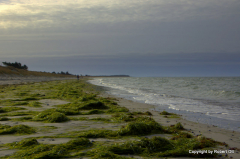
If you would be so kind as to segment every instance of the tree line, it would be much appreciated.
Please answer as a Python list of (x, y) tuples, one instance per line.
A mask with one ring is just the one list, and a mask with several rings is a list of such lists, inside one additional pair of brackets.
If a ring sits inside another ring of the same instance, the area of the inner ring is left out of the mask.
[(26, 64), (22, 65), (22, 64), (17, 62), (13, 63), (7, 62), (3, 62), (2, 61), (3, 65), (8, 66), (10, 66), (20, 69), (28, 70), (28, 66), (24, 65)]
[(52, 73), (54, 74), (58, 74), (69, 75), (73, 75), (71, 74), (67, 71), (68, 72), (63, 72), (63, 71), (55, 73), (57, 72), (53, 71)]
[[(6, 62), (2, 62), (3, 64), (3, 65), (7, 66), (11, 66), (15, 68), (21, 69), (28, 70), (28, 66), (24, 65), (26, 64), (22, 65), (21, 63), (17, 62), (13, 63), (9, 62), (4, 61)], [(73, 75), (67, 71), (65, 73), (64, 71), (58, 72), (57, 73), (54, 71), (53, 70), (52, 74), (56, 74), (69, 75)]]

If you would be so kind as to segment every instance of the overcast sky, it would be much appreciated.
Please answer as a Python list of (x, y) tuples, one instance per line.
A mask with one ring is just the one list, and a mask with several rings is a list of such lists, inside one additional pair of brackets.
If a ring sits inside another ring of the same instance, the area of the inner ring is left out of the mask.
[(20, 62), (27, 65), (30, 70), (43, 71), (68, 71), (74, 74), (104, 75), (117, 74), (128, 74), (132, 76), (240, 76), (240, 0), (40, 0), (0, 0), (0, 58), (1, 62), (5, 61), (12, 62)]

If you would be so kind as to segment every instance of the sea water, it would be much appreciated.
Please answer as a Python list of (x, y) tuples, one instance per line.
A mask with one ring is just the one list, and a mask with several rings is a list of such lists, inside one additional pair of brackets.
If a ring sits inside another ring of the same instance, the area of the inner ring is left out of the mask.
[(97, 85), (106, 87), (108, 93), (128, 99), (149, 104), (155, 105), (155, 111), (162, 111), (164, 110), (177, 113), (183, 115), (183, 118), (193, 121), (212, 125), (231, 130), (240, 131), (240, 77), (125, 77), (115, 77), (111, 78), (96, 78), (88, 82)]

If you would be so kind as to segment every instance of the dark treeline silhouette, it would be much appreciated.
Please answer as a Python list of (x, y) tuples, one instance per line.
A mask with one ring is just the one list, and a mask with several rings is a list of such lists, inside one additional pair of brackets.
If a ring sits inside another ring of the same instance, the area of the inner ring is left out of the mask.
[(63, 72), (63, 71), (55, 73), (57, 72), (54, 71), (51, 73), (56, 74), (69, 75), (73, 75), (71, 74), (67, 71), (68, 72)]
[(13, 63), (7, 62), (1, 62), (6, 66), (11, 66), (19, 69), (23, 69), (28, 70), (28, 66), (24, 65), (22, 67), (22, 64), (17, 62)]

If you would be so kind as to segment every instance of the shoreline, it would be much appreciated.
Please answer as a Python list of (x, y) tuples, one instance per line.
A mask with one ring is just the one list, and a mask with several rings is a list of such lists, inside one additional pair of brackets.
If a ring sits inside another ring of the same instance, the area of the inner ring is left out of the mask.
[[(211, 125), (199, 123), (185, 119), (181, 118), (183, 117), (177, 118), (165, 118), (161, 115), (158, 114), (161, 112), (156, 111), (155, 108), (157, 106), (151, 104), (143, 103), (127, 99), (113, 95), (109, 93), (105, 92), (107, 87), (94, 85), (97, 87), (102, 87), (101, 93), (100, 93), (102, 97), (116, 98), (119, 105), (128, 108), (130, 112), (135, 112), (137, 111), (144, 112), (148, 111), (152, 113), (152, 118), (159, 123), (164, 126), (168, 126), (173, 125), (179, 122), (181, 122), (184, 127), (187, 131), (188, 132), (194, 136), (202, 135), (208, 138), (210, 138), (216, 141), (223, 142), (224, 142), (230, 146), (228, 147), (240, 149), (240, 132), (217, 127), (213, 125)], [(234, 158), (240, 158), (240, 152), (236, 151), (236, 153), (232, 154), (228, 155)]]
[[(183, 132), (187, 132), (195, 136), (201, 133), (205, 137), (213, 139), (220, 142), (224, 142), (228, 144), (230, 148), (237, 148), (234, 154), (227, 154), (235, 158), (240, 158), (239, 150), (240, 146), (240, 133), (238, 132), (229, 131), (215, 127), (203, 124), (196, 123), (180, 118), (166, 118), (162, 115), (159, 115), (159, 112), (154, 111), (154, 105), (147, 104), (143, 103), (139, 103), (119, 97), (111, 95), (105, 92), (98, 86), (91, 84), (95, 88), (94, 92), (101, 91), (99, 96), (107, 98), (112, 96), (118, 104), (120, 106), (128, 108), (130, 112), (146, 112), (148, 111), (152, 113), (150, 117), (163, 126), (167, 126), (174, 125), (180, 121), (185, 129)], [(12, 121), (3, 121), (0, 123), (15, 126), (13, 125), (26, 124), (35, 127), (42, 127), (46, 126), (49, 128), (54, 125), (57, 129), (52, 129), (48, 132), (44, 132), (38, 131), (37, 133), (30, 135), (18, 136), (6, 135), (2, 136), (1, 144), (14, 142), (19, 141), (25, 138), (34, 137), (45, 136), (45, 138), (36, 139), (39, 143), (54, 144), (59, 144), (69, 142), (70, 138), (63, 137), (57, 138), (53, 138), (60, 133), (65, 133), (69, 131), (75, 131), (77, 125), (81, 126), (77, 129), (81, 131), (94, 129), (103, 130), (117, 130), (127, 123), (109, 123), (107, 124), (101, 121), (98, 122), (89, 120), (81, 120), (77, 121), (71, 120), (66, 123), (54, 123), (30, 122), (26, 122), (18, 121), (19, 122)], [(63, 100), (55, 99), (43, 99), (38, 101), (42, 102), (42, 107), (38, 108), (27, 107), (28, 110), (38, 110), (40, 111), (52, 108), (54, 108), (54, 105), (59, 105), (69, 103), (69, 102)], [(79, 115), (84, 117), (86, 116), (92, 118), (100, 117), (102, 118), (111, 116), (108, 114), (93, 114), (91, 115)], [(10, 155), (16, 150), (8, 150), (0, 149), (1, 154)], [(99, 137), (101, 138), (94, 138), (95, 142), (103, 141), (108, 143), (112, 139), (106, 139)], [(151, 134), (149, 135), (143, 135), (148, 138), (152, 138), (154, 136), (160, 136), (166, 134)], [(217, 147), (216, 150), (228, 150), (228, 148), (224, 147)], [(36, 80), (30, 82), (39, 82), (40, 78), (36, 77)], [(51, 78), (42, 77), (46, 80), (51, 80)], [(58, 80), (65, 80), (65, 78), (58, 78)], [(28, 84), (28, 80), (22, 80)], [(189, 159), (192, 157), (184, 157)], [(181, 158), (180, 156), (175, 158)], [(17, 106), (20, 107), (25, 107), (23, 106)]]
[[(109, 80), (97, 80), (100, 78), (94, 78), (88, 82), (95, 85), (104, 87), (106, 92), (110, 94), (114, 95), (130, 100), (141, 103), (145, 103), (156, 106), (154, 109), (160, 112), (165, 110), (171, 113), (176, 113), (183, 116), (184, 119), (198, 123), (206, 124), (211, 125), (228, 130), (236, 131), (240, 132), (239, 122), (240, 122), (239, 116), (234, 115), (238, 113), (238, 109), (229, 103), (216, 100), (210, 100), (202, 98), (195, 98), (195, 96), (191, 97), (185, 97), (181, 94), (177, 95), (175, 94), (177, 98), (175, 101), (175, 99), (167, 98), (165, 102), (165, 98), (160, 97), (165, 95), (164, 92), (162, 96), (161, 92), (156, 93), (156, 97), (153, 92), (144, 90), (147, 85), (143, 84), (145, 86), (142, 90), (140, 86), (139, 89), (132, 88), (131, 86), (124, 85), (123, 80), (118, 81), (123, 85), (113, 84), (118, 80), (113, 80), (112, 83), (113, 85), (108, 86), (105, 82)], [(129, 82), (132, 82), (136, 80), (133, 79)], [(198, 108), (198, 103), (200, 103)], [(100, 83), (104, 82), (105, 84)], [(196, 105), (196, 108), (193, 106)]]

